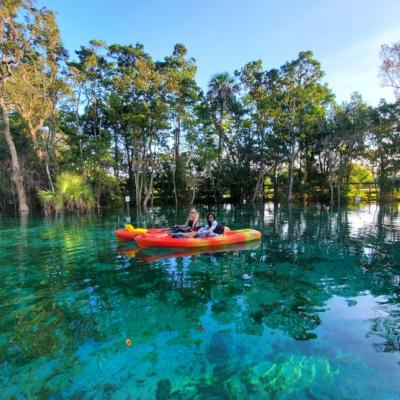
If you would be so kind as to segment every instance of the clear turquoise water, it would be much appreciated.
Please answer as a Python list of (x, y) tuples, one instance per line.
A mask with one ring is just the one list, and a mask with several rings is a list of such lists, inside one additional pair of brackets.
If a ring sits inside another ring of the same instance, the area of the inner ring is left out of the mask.
[[(224, 206), (217, 214), (233, 228), (253, 227), (263, 232), (262, 242), (198, 254), (178, 254), (174, 251), (150, 250), (136, 252), (134, 244), (119, 245), (112, 230), (123, 222), (122, 215), (56, 218), (51, 219), (31, 218), (26, 221), (0, 216), (0, 399), (364, 399), (400, 399), (400, 215), (397, 206), (383, 209), (373, 205), (339, 212), (317, 207), (302, 209), (267, 204), (264, 208)], [(164, 226), (183, 221), (187, 210), (155, 209), (146, 214), (131, 214), (134, 225)], [(124, 344), (129, 337), (131, 346)]]

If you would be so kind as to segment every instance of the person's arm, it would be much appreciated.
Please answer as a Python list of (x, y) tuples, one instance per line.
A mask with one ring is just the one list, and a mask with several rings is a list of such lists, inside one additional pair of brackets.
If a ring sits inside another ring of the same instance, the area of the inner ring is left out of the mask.
[(207, 230), (209, 233), (213, 233), (214, 229), (217, 227), (218, 223), (217, 221), (214, 221), (212, 224)]

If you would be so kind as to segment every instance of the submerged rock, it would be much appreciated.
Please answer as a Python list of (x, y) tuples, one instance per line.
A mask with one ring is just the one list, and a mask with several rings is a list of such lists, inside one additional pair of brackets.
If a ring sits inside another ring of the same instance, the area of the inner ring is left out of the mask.
[(169, 399), (171, 395), (171, 391), (172, 387), (171, 382), (167, 379), (163, 379), (165, 380), (160, 380), (157, 385), (156, 395), (156, 399), (159, 400), (165, 400)]
[(207, 350), (207, 358), (210, 363), (216, 364), (220, 364), (229, 362), (231, 357), (230, 354), (230, 348), (229, 343), (232, 343), (232, 338), (229, 332), (223, 331), (218, 332), (214, 332), (211, 338), (210, 344)]

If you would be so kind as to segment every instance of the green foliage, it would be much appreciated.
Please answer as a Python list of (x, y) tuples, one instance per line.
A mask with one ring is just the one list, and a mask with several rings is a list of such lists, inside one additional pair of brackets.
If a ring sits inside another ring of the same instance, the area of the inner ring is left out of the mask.
[(373, 174), (370, 169), (361, 165), (357, 163), (352, 163), (350, 171), (350, 183), (349, 188), (346, 194), (347, 198), (351, 200), (358, 198), (362, 200), (367, 200), (371, 195), (371, 191), (369, 187), (367, 188), (361, 185), (366, 184), (373, 184), (374, 180)]
[[(47, 9), (35, 10), (27, 0), (6, 2), (5, 16), (14, 22), (13, 33), (6, 25), (5, 37), (0, 46), (0, 57), (13, 63), (0, 65), (0, 78), (8, 83), (0, 87), (0, 95), (13, 103), (10, 122), (12, 135), (21, 160), (25, 184), (33, 200), (37, 187), (54, 187), (52, 177), (59, 175), (55, 190), (39, 191), (39, 197), (47, 213), (56, 210), (78, 211), (90, 210), (93, 206), (120, 205), (125, 194), (130, 194), (137, 207), (146, 207), (149, 202), (161, 200), (183, 204), (205, 201), (238, 201), (263, 199), (266, 181), (271, 185), (267, 195), (276, 199), (320, 200), (335, 203), (364, 193), (362, 184), (372, 181), (372, 172), (379, 187), (373, 194), (387, 200), (395, 199), (399, 188), (397, 176), (400, 169), (399, 104), (382, 103), (375, 109), (367, 105), (356, 92), (349, 101), (338, 106), (331, 91), (323, 81), (324, 72), (311, 51), (300, 52), (297, 57), (278, 68), (265, 70), (260, 60), (249, 62), (233, 74), (221, 73), (212, 76), (205, 94), (199, 89), (195, 77), (197, 65), (183, 44), (176, 44), (171, 54), (160, 60), (154, 60), (141, 44), (108, 44), (95, 39), (76, 50), (77, 60), (68, 61), (53, 12)], [(0, 174), (2, 209), (14, 201), (15, 195), (8, 179), (11, 174), (9, 151), (1, 137)], [(386, 60), (398, 54), (395, 46), (385, 53)], [(63, 172), (75, 170), (79, 176)], [(358, 162), (369, 166), (364, 169)]]
[(353, 163), (351, 167), (350, 176), (350, 182), (359, 185), (365, 183), (372, 183), (373, 181), (373, 175), (370, 169), (361, 165), (357, 163)]
[(46, 214), (56, 211), (66, 210), (68, 212), (87, 212), (92, 210), (95, 204), (93, 193), (91, 187), (85, 183), (83, 178), (79, 175), (74, 173), (64, 172), (57, 178), (56, 189), (54, 192), (47, 190), (39, 190), (38, 195)]

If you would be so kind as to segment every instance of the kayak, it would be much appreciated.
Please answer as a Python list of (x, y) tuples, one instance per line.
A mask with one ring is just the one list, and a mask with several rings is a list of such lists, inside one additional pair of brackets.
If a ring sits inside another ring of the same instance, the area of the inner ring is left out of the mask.
[(126, 229), (118, 229), (114, 232), (117, 237), (120, 241), (134, 241), (136, 236), (140, 235), (149, 234), (155, 235), (160, 234), (165, 234), (167, 230), (163, 229), (151, 228), (148, 229), (144, 228), (128, 228), (130, 229), (124, 228)]
[(230, 230), (219, 236), (202, 238), (185, 237), (183, 238), (174, 238), (168, 233), (151, 235), (150, 233), (144, 235), (136, 236), (135, 240), (139, 247), (147, 248), (150, 247), (161, 247), (184, 248), (202, 247), (213, 246), (218, 246), (231, 244), (244, 243), (250, 241), (256, 240), (261, 238), (261, 232), (251, 229), (244, 229), (240, 230)]
[(261, 242), (259, 240), (253, 241), (236, 244), (223, 245), (212, 247), (202, 247), (181, 249), (171, 248), (143, 248), (139, 247), (131, 248), (124, 248), (117, 250), (121, 253), (124, 253), (126, 256), (131, 258), (135, 257), (136, 261), (143, 263), (149, 263), (171, 258), (179, 257), (196, 256), (202, 254), (209, 254), (221, 252), (226, 252), (250, 250), (255, 250), (260, 246)]

